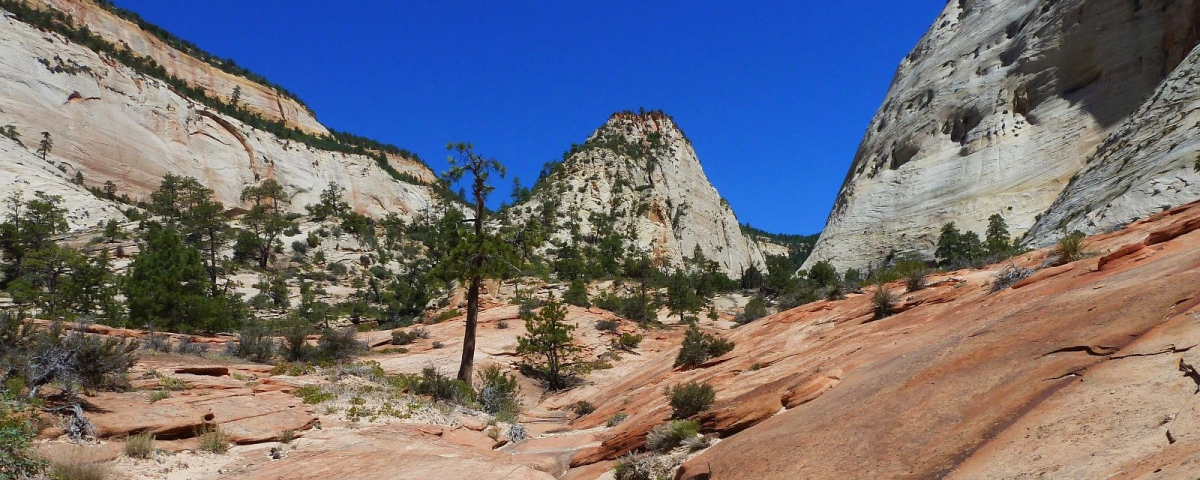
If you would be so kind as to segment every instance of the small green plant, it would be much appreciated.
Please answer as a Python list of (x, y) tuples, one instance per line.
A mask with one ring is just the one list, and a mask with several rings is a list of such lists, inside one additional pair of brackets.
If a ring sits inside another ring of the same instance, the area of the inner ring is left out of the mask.
[(414, 341), (415, 337), (408, 332), (401, 330), (396, 330), (391, 333), (391, 345), (406, 345), (410, 344)]
[(159, 380), (159, 386), (165, 390), (178, 391), (187, 390), (193, 388), (187, 382), (174, 377), (162, 376)]
[(145, 459), (149, 458), (155, 450), (155, 439), (153, 434), (149, 433), (142, 433), (140, 434), (130, 435), (126, 440), (124, 451), (126, 456), (133, 458)]
[(445, 344), (439, 341), (435, 341), (431, 343), (431, 347), (434, 349), (439, 349), (444, 348)]
[(898, 300), (895, 294), (891, 293), (884, 284), (878, 284), (872, 295), (871, 299), (874, 311), (874, 319), (878, 320), (887, 317), (891, 315)]
[(1075, 231), (1061, 238), (1056, 246), (1055, 251), (1057, 258), (1057, 263), (1062, 264), (1068, 263), (1084, 258), (1084, 242), (1085, 234), (1079, 231)]
[(502, 370), (498, 365), (492, 364), (484, 367), (478, 371), (476, 375), (480, 385), (479, 390), (479, 401), (484, 411), (495, 416), (503, 421), (513, 422), (521, 409), (521, 404), (518, 397), (520, 388), (516, 377)]
[(674, 365), (675, 367), (684, 366), (695, 368), (708, 360), (726, 354), (734, 348), (735, 344), (727, 340), (703, 332), (695, 325), (691, 325), (685, 335), (680, 351), (677, 356)]
[(217, 425), (210, 425), (203, 428), (198, 435), (200, 450), (212, 453), (219, 454), (227, 453), (230, 447), (230, 442), (228, 437)]
[(336, 397), (334, 394), (323, 390), (320, 386), (312, 385), (306, 385), (298, 388), (294, 393), (298, 397), (300, 397), (305, 404), (318, 404), (331, 400)]
[(660, 452), (667, 452), (679, 446), (686, 440), (696, 437), (699, 432), (699, 422), (688, 420), (674, 420), (667, 423), (656, 426), (647, 434), (647, 448), (653, 451)]
[(598, 331), (611, 333), (615, 334), (619, 332), (619, 322), (615, 320), (602, 319), (595, 322), (595, 327)]
[(905, 283), (907, 292), (915, 292), (925, 288), (927, 285), (927, 281), (926, 277), (928, 272), (926, 268), (922, 265), (908, 269), (905, 273)]
[(497, 329), (506, 329), (510, 326), (509, 325), (507, 321), (502, 319), (497, 322)]
[(627, 414), (623, 412), (618, 412), (610, 417), (606, 422), (606, 426), (611, 428), (619, 424), (627, 418), (629, 418)]
[(157, 390), (152, 392), (149, 398), (151, 403), (155, 403), (159, 401), (164, 400), (171, 397), (171, 392), (167, 390)]
[(462, 315), (462, 313), (455, 309), (451, 309), (440, 313), (433, 319), (433, 323), (439, 323), (453, 319), (458, 317)]
[(279, 437), (281, 443), (286, 444), (290, 444), (294, 440), (295, 436), (295, 430), (291, 429), (286, 429), (280, 433)]
[(591, 403), (587, 401), (582, 400), (575, 403), (572, 408), (575, 414), (582, 417), (587, 415), (595, 411), (595, 406)]
[(637, 348), (643, 339), (643, 336), (639, 334), (623, 333), (620, 336), (612, 340), (612, 344), (615, 349), (630, 351)]
[(470, 385), (457, 379), (448, 377), (442, 374), (434, 367), (425, 367), (421, 375), (409, 377), (403, 380), (415, 394), (429, 396), (436, 400), (447, 401), (460, 404), (470, 403), (476, 401), (476, 394)]
[(673, 411), (672, 418), (685, 419), (693, 416), (711, 407), (715, 400), (715, 390), (710, 384), (692, 381), (687, 383), (667, 387), (665, 391)]

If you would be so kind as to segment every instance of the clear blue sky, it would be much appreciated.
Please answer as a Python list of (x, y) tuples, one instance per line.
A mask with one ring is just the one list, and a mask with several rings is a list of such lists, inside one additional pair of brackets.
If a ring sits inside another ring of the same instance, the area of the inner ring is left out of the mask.
[(701, 1), (419, 1), (210, 0), (202, 3), (158, 0), (115, 0), (118, 4), (219, 56), (228, 57), (298, 94), (316, 113), (319, 120), (332, 128), (381, 140), (418, 153), (438, 172), (444, 170), (447, 141), (471, 141), (479, 152), (498, 159), (509, 167), (509, 178), (499, 183), (493, 206), (507, 199), (513, 174), (531, 185), (544, 161), (559, 158), (571, 143), (580, 143), (615, 110), (661, 109), (673, 116), (692, 141), (710, 180), (731, 204), (741, 221), (774, 232), (808, 234), (821, 230), (867, 124), (880, 105), (897, 66), (945, 6), (945, 0), (883, 0), (723, 2)]

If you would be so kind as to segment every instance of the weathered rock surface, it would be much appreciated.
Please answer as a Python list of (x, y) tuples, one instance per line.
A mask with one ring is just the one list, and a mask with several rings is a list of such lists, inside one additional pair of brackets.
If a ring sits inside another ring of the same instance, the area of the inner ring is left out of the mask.
[[(1128, 229), (1087, 239), (1088, 251), (1112, 252), (1043, 271), (1049, 274), (1031, 276), (1021, 288), (991, 293), (988, 283), (1001, 266), (989, 270), (952, 272), (953, 281), (939, 281), (931, 288), (901, 295), (900, 314), (872, 322), (868, 296), (853, 296), (842, 302), (817, 304), (782, 313), (737, 329), (730, 337), (739, 343), (730, 360), (695, 374), (718, 386), (717, 406), (702, 416), (708, 429), (744, 428), (684, 465), (679, 478), (887, 478), (1145, 477), (1187, 478), (1200, 456), (1200, 430), (1194, 348), (1200, 343), (1200, 297), (1195, 290), (1200, 278), (1200, 204), (1191, 204), (1132, 224)], [(777, 375), (796, 379), (794, 392), (821, 391), (807, 402), (776, 403), (782, 412), (764, 419), (767, 399), (780, 398), (780, 382), (754, 378), (780, 369)], [(756, 358), (761, 368), (741, 371), (734, 382), (727, 378), (746, 355)], [(1047, 259), (1043, 250), (1014, 259), (1018, 265), (1037, 266)], [(758, 350), (773, 341), (789, 343), (768, 351)], [(822, 386), (821, 376), (838, 380)], [(686, 380), (675, 373), (670, 382)]]
[[(1188, 121), (1177, 113), (1187, 109), (1163, 96), (1160, 107), (1143, 108), (1142, 131), (1105, 142), (1111, 133), (1138, 128), (1122, 125), (1184, 59), (1200, 38), (1200, 5), (1192, 1), (1073, 0), (1054, 2), (974, 0), (950, 2), (915, 49), (902, 61), (883, 106), (871, 122), (809, 263), (827, 259), (840, 268), (880, 261), (893, 251), (931, 254), (940, 225), (953, 220), (962, 229), (983, 232), (988, 216), (1002, 213), (1014, 233), (1021, 236), (1053, 201), (1098, 146), (1139, 148)], [(1095, 161), (1094, 178), (1077, 182), (1079, 192), (1057, 218), (1081, 214), (1081, 203), (1101, 207), (1131, 182), (1113, 177), (1117, 162), (1131, 161), (1120, 173), (1134, 176), (1135, 196), (1165, 195), (1153, 202), (1168, 203), (1187, 200), (1172, 190), (1194, 191), (1194, 175), (1177, 178), (1186, 146), (1156, 162), (1176, 142), (1166, 139), (1141, 161), (1122, 154)], [(1112, 225), (1148, 211), (1125, 205), (1136, 202), (1116, 201), (1107, 215), (1115, 219), (1095, 223)], [(1194, 88), (1184, 78), (1164, 84), (1167, 92), (1179, 90), (1174, 98), (1187, 97)], [(1038, 238), (1048, 238), (1046, 229), (1039, 229)], [(1187, 136), (1188, 128), (1180, 128), (1176, 135)], [(1052, 229), (1058, 222), (1043, 221)]]
[(735, 277), (751, 265), (766, 267), (759, 245), (743, 235), (734, 212), (708, 180), (689, 140), (669, 116), (656, 112), (640, 114), (623, 112), (612, 115), (557, 171), (538, 183), (530, 200), (512, 208), (511, 213), (520, 220), (541, 214), (543, 205), (557, 201), (557, 227), (554, 238), (569, 239), (568, 221), (578, 222), (581, 235), (594, 234), (598, 215), (613, 215), (615, 230), (621, 233), (632, 232), (634, 247), (649, 254), (657, 261), (678, 266), (698, 248), (708, 259), (718, 262), (725, 272)]
[(553, 479), (554, 476), (515, 462), (511, 455), (460, 446), (424, 432), (412, 425), (394, 424), (360, 429), (354, 433), (328, 431), (314, 432), (310, 437), (317, 441), (310, 447), (291, 452), (286, 461), (272, 462), (261, 460), (231, 473), (230, 478), (260, 479), (305, 478), (374, 479), (384, 478), (405, 479), (459, 478), (464, 479)]
[[(347, 199), (357, 211), (379, 216), (392, 211), (407, 216), (426, 208), (434, 195), (430, 188), (395, 180), (370, 157), (314, 149), (252, 128), (182, 96), (157, 79), (142, 75), (106, 56), (23, 23), (4, 12), (0, 24), (0, 125), (14, 125), (29, 152), (36, 148), (42, 132), (49, 132), (55, 145), (46, 159), (70, 178), (80, 171), (87, 185), (96, 186), (112, 180), (120, 192), (139, 198), (156, 189), (162, 176), (168, 173), (195, 177), (215, 192), (217, 199), (230, 207), (240, 205), (240, 190), (262, 179), (276, 178), (292, 196), (292, 210), (301, 211), (332, 181), (344, 187)], [(104, 37), (127, 42), (133, 50), (152, 57), (171, 72), (223, 99), (238, 85), (246, 104), (270, 118), (270, 112), (311, 131), (325, 132), (305, 108), (247, 80), (233, 76), (168, 47), (136, 27), (85, 0), (55, 0), (51, 2)], [(394, 169), (425, 181), (435, 178), (427, 166), (416, 161), (391, 157)], [(6, 161), (0, 163), (2, 175), (23, 175), (13, 164), (9, 140), (0, 138)], [(79, 67), (56, 74), (41, 61)], [(66, 189), (57, 188), (47, 192), (65, 196)]]
[(1200, 50), (1193, 50), (1152, 95), (1151, 99), (1118, 127), (1087, 161), (1086, 166), (1072, 180), (1045, 214), (1030, 231), (1027, 240), (1031, 245), (1046, 246), (1068, 232), (1077, 230), (1091, 234), (1116, 228), (1142, 217), (1200, 199), (1200, 119)]

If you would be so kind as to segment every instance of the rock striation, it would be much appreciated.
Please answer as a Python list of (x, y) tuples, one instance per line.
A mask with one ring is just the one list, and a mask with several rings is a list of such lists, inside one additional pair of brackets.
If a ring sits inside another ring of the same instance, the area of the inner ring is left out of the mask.
[(581, 145), (575, 145), (561, 163), (539, 181), (528, 200), (511, 208), (510, 213), (520, 221), (541, 213), (549, 203), (560, 216), (553, 238), (566, 241), (571, 235), (569, 224), (575, 223), (584, 237), (594, 232), (600, 217), (611, 216), (616, 231), (629, 234), (635, 249), (649, 253), (657, 263), (677, 266), (698, 251), (710, 260), (716, 261), (727, 274), (736, 278), (751, 265), (765, 269), (764, 258), (758, 244), (744, 236), (734, 212), (709, 181), (690, 142), (671, 117), (660, 112), (621, 112), (613, 115)]
[(1069, 184), (1050, 208), (1033, 227), (1027, 237), (1027, 244), (1040, 247), (1052, 243), (1066, 233), (1077, 230), (1090, 234), (1115, 229), (1139, 218), (1200, 199), (1200, 80), (1200, 50), (1193, 50), (1184, 61), (1158, 88), (1149, 100), (1115, 130), (1088, 160), (1086, 165)]
[[(157, 78), (142, 74), (106, 55), (24, 22), (4, 10), (0, 12), (0, 126), (13, 126), (25, 148), (33, 152), (43, 132), (49, 132), (54, 144), (46, 160), (72, 177), (79, 171), (87, 185), (98, 186), (111, 180), (120, 192), (139, 198), (154, 190), (165, 173), (196, 177), (215, 192), (218, 200), (229, 206), (239, 205), (241, 188), (267, 178), (277, 179), (293, 197), (291, 209), (302, 211), (332, 181), (346, 188), (346, 198), (356, 210), (379, 217), (390, 211), (409, 216), (429, 206), (435, 193), (427, 184), (436, 176), (420, 161), (389, 155), (385, 159), (395, 171), (411, 178), (405, 182), (393, 177), (373, 157), (318, 149), (299, 142), (285, 140), (206, 107)], [(61, 9), (96, 33), (151, 58), (172, 74), (218, 98), (225, 98), (235, 87), (240, 89), (241, 105), (263, 116), (319, 135), (327, 132), (301, 104), (266, 87), (225, 72), (166, 45), (133, 24), (86, 0), (53, 0), (46, 6)], [(0, 162), (0, 173), (16, 175), (10, 162)]]
[[(840, 268), (878, 263), (892, 253), (931, 253), (941, 224), (953, 221), (962, 229), (982, 232), (990, 215), (1000, 213), (1017, 236), (1027, 232), (1089, 158), (1114, 133), (1128, 128), (1125, 123), (1186, 58), (1200, 37), (1200, 5), (1192, 1), (1069, 0), (1065, 1), (962, 0), (949, 2), (926, 35), (900, 64), (884, 104), (871, 122), (808, 265), (826, 259)], [(1173, 88), (1185, 88), (1187, 82), (1172, 82)], [(1126, 212), (1113, 212), (1127, 221)]]

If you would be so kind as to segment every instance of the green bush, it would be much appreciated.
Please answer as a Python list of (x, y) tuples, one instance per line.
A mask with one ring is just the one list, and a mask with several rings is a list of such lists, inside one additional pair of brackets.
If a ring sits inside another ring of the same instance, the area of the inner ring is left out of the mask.
[(602, 319), (595, 322), (595, 327), (598, 331), (611, 333), (615, 334), (618, 333), (620, 324), (615, 320)]
[(715, 391), (711, 385), (693, 381), (683, 384), (670, 386), (665, 390), (673, 411), (672, 418), (683, 419), (691, 417), (711, 407), (715, 400)]
[(588, 296), (585, 283), (582, 279), (574, 279), (569, 285), (568, 289), (563, 295), (563, 302), (573, 305), (587, 308), (591, 306)]
[(352, 327), (341, 329), (326, 329), (319, 338), (317, 347), (319, 356), (326, 359), (337, 360), (343, 360), (349, 358), (354, 355), (359, 354), (366, 350), (366, 345), (356, 339), (356, 329)]
[(39, 459), (31, 447), (31, 442), (37, 433), (33, 424), (34, 414), (33, 409), (15, 394), (4, 392), (0, 397), (0, 477), (11, 478), (30, 478), (35, 477), (46, 468), (46, 463)]
[(595, 406), (591, 403), (587, 401), (581, 400), (572, 405), (572, 409), (575, 414), (579, 416), (585, 416), (595, 411)]
[(484, 411), (495, 416), (499, 419), (510, 422), (515, 421), (516, 415), (520, 413), (521, 405), (518, 396), (520, 388), (516, 378), (512, 375), (504, 371), (497, 365), (484, 366), (476, 375), (480, 385), (478, 399)]
[(632, 350), (637, 348), (643, 339), (643, 336), (639, 334), (623, 333), (620, 336), (612, 340), (612, 344), (613, 348), (624, 350)]
[(275, 340), (269, 336), (267, 328), (259, 320), (253, 320), (246, 323), (237, 334), (238, 340), (227, 342), (226, 353), (232, 356), (249, 360), (258, 363), (267, 363), (274, 357), (275, 349)]
[(702, 332), (697, 326), (691, 325), (686, 333), (679, 352), (675, 361), (674, 366), (696, 367), (708, 360), (725, 354), (732, 350), (736, 344), (727, 340)]
[(686, 440), (696, 437), (699, 432), (699, 422), (688, 420), (674, 420), (667, 423), (656, 426), (647, 434), (647, 448), (652, 451), (661, 452), (667, 452), (679, 446)]
[(619, 424), (627, 418), (629, 418), (627, 414), (623, 412), (618, 412), (609, 418), (606, 422), (606, 426), (611, 428)]
[(433, 367), (425, 367), (421, 375), (412, 377), (407, 381), (413, 393), (432, 397), (432, 399), (461, 404), (470, 404), (476, 400), (476, 394), (470, 385), (460, 380), (443, 375)]
[(314, 385), (306, 385), (296, 389), (294, 394), (302, 399), (303, 403), (308, 404), (319, 404), (334, 399), (335, 395), (329, 392), (324, 391), (320, 386)]
[(923, 265), (920, 265), (912, 268), (905, 272), (905, 276), (906, 292), (915, 292), (925, 288), (927, 284), (926, 276), (928, 271)]
[(745, 324), (766, 316), (768, 312), (764, 299), (760, 296), (756, 296), (751, 298), (741, 313), (737, 316), (736, 321), (740, 324)]

